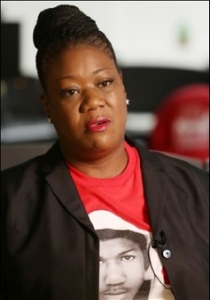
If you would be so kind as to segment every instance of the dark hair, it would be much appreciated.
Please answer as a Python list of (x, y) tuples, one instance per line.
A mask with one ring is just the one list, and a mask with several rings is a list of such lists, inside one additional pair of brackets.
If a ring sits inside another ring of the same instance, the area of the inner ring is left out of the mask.
[(117, 65), (115, 53), (111, 43), (103, 32), (100, 31), (95, 21), (85, 14), (76, 6), (63, 4), (55, 7), (46, 9), (40, 12), (36, 25), (34, 29), (33, 38), (34, 45), (38, 49), (36, 57), (36, 65), (39, 78), (42, 85), (45, 89), (45, 83), (44, 76), (46, 73), (49, 60), (56, 54), (60, 52), (67, 47), (72, 47), (84, 44), (91, 45), (95, 47), (98, 47), (107, 52), (107, 54), (114, 60), (116, 67)]
[(100, 230), (96, 230), (98, 236), (100, 240), (104, 241), (107, 240), (119, 238), (123, 238), (131, 241), (139, 245), (140, 250), (141, 249), (144, 259), (144, 266), (145, 270), (147, 270), (149, 266), (149, 262), (147, 252), (147, 241), (145, 235), (144, 235), (140, 233), (128, 230), (120, 230), (106, 229), (102, 229)]

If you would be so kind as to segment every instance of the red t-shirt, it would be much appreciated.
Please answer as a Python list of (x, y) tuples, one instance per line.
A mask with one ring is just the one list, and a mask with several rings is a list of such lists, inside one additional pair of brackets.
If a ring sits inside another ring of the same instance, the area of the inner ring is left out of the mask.
[[(139, 247), (131, 246), (131, 237), (135, 234), (140, 234), (144, 236), (146, 241), (146, 247), (145, 254), (149, 251), (153, 269), (158, 277), (165, 286), (169, 287), (168, 282), (165, 282), (165, 277), (161, 263), (156, 250), (149, 246), (152, 240), (152, 235), (145, 198), (141, 170), (141, 164), (139, 156), (136, 149), (125, 142), (125, 148), (129, 158), (125, 170), (118, 176), (111, 178), (99, 178), (91, 177), (79, 171), (67, 163), (69, 170), (85, 208), (94, 227), (100, 238), (100, 255), (104, 254), (101, 259), (102, 265), (100, 275), (102, 277), (102, 270), (112, 262), (112, 266), (116, 265), (118, 261), (122, 268), (126, 263), (126, 271), (124, 273), (128, 272), (129, 267), (140, 255), (137, 250), (129, 252), (128, 255), (119, 260), (120, 254), (125, 252), (130, 249), (136, 249)], [(147, 299), (174, 299), (170, 289), (165, 289), (155, 277), (150, 265), (149, 267), (144, 269), (144, 275), (139, 274), (139, 278), (143, 275), (145, 280), (151, 280), (149, 295)], [(126, 286), (126, 282), (122, 283), (124, 287), (118, 289), (113, 288), (111, 284), (120, 285), (115, 277), (115, 281), (110, 280), (109, 285), (104, 283), (106, 282), (100, 278), (100, 290), (102, 299), (108, 299), (103, 295), (109, 295), (115, 299), (126, 299), (122, 295), (130, 299), (131, 295), (128, 295), (126, 291), (133, 291), (133, 296), (136, 291)], [(122, 239), (122, 233), (131, 234), (128, 242)], [(112, 247), (107, 255), (107, 250), (108, 245)], [(106, 275), (102, 278), (107, 278), (108, 270), (106, 267)], [(115, 241), (121, 244), (111, 244)], [(137, 296), (134, 299), (142, 299)], [(137, 272), (134, 266), (134, 272)], [(144, 259), (148, 260), (148, 256)], [(117, 235), (120, 231), (120, 236)]]

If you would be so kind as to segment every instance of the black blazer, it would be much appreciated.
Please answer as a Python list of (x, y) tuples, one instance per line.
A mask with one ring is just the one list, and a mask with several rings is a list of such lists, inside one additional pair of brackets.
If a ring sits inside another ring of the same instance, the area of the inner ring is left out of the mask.
[[(58, 142), (47, 153), (17, 166), (2, 172), (1, 220), (2, 224), (1, 245), (1, 265), (2, 271), (1, 278), (2, 300), (98, 300), (99, 259), (99, 242), (92, 225), (85, 210), (63, 159)], [(159, 252), (160, 258), (167, 271), (175, 298), (179, 300), (204, 300), (209, 299), (208, 290), (208, 222), (209, 218), (208, 207), (208, 173), (184, 162), (159, 153), (151, 152), (141, 145), (137, 145), (134, 141), (129, 140), (130, 143), (134, 143), (138, 150), (141, 159), (142, 173), (146, 200), (154, 239)], [(172, 254), (170, 258), (164, 258), (162, 254), (165, 249), (169, 249)], [(166, 234), (166, 243), (161, 244), (161, 230)]]

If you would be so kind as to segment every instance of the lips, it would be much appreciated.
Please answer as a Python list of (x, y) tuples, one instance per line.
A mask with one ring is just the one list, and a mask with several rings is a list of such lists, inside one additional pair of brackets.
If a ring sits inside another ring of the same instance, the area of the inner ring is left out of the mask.
[[(115, 299), (117, 300), (122, 299), (126, 299), (124, 300), (128, 299), (127, 289), (123, 288), (124, 289), (120, 288), (114, 289), (111, 288), (107, 290), (103, 293), (103, 299), (107, 299), (108, 300), (113, 299), (113, 300)], [(129, 298), (130, 300), (130, 297)]]
[(107, 129), (107, 128), (110, 124), (111, 123), (110, 120), (104, 117), (97, 117), (99, 118), (91, 119), (86, 125), (86, 129), (91, 132), (101, 132)]
[(127, 293), (127, 291), (125, 290), (110, 290), (112, 291), (108, 291), (104, 294), (107, 296), (117, 296), (122, 295)]

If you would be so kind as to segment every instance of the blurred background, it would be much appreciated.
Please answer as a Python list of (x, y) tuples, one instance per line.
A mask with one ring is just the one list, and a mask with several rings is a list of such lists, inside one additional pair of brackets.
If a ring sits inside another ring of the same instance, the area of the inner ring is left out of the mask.
[(1, 169), (9, 167), (47, 150), (56, 139), (56, 133), (52, 125), (48, 124), (40, 103), (39, 97), (41, 90), (38, 80), (35, 65), (36, 50), (33, 44), (32, 37), (33, 31), (39, 12), (43, 9), (66, 3), (75, 5), (96, 20), (99, 27), (107, 36), (112, 43), (117, 55), (119, 65), (122, 70), (125, 85), (130, 102), (126, 127), (126, 132), (149, 148), (192, 160), (203, 167), (208, 168), (209, 146), (209, 39), (209, 1), (42, 1), (1, 1)]

